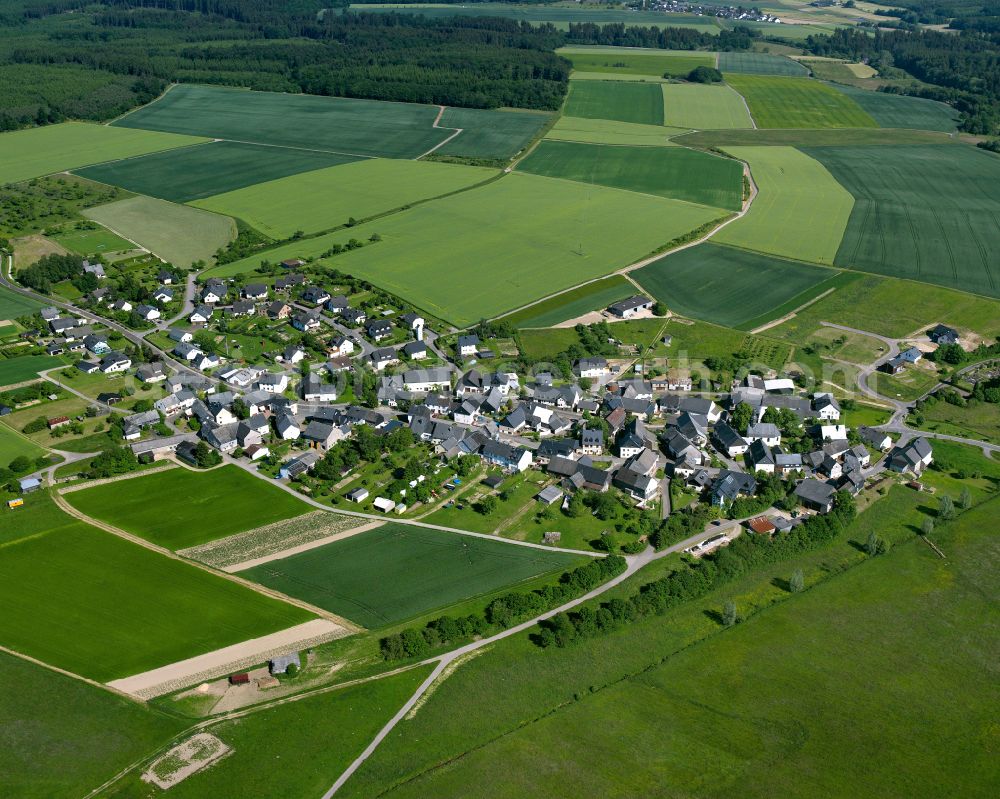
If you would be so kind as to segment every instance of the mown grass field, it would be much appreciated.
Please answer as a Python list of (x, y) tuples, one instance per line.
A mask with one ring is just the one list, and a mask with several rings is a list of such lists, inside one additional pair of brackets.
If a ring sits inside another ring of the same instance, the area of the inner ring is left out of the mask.
[(210, 261), (216, 252), (236, 236), (236, 222), (224, 216), (146, 196), (138, 196), (85, 210), (84, 216), (131, 240), (175, 266), (186, 267), (199, 260)]
[(665, 124), (682, 128), (709, 129), (752, 128), (752, 123), (747, 108), (739, 94), (728, 87), (690, 83), (688, 84), (662, 84), (662, 89), (664, 104), (664, 118)]
[[(724, 211), (602, 187), (515, 173), (489, 185), (439, 200), (345, 231), (285, 245), (266, 253), (271, 262), (294, 257), (320, 256), (335, 242), (343, 243), (354, 237), (364, 241), (377, 231), (382, 240), (358, 250), (329, 258), (329, 264), (402, 296), (433, 316), (464, 325), (508, 311), (554, 292), (609, 273), (640, 258), (682, 234), (722, 216)], [(211, 270), (210, 275), (232, 275), (252, 271), (261, 263), (259, 255)]]
[(6, 468), (11, 461), (20, 456), (26, 456), (33, 459), (46, 453), (39, 445), (3, 424), (0, 422), (0, 467)]
[(660, 77), (666, 74), (682, 78), (699, 66), (715, 67), (715, 54), (689, 51), (672, 51), (615, 47), (565, 47), (557, 50), (558, 54), (571, 61), (575, 71), (597, 73), (656, 76)]
[(883, 128), (906, 129), (921, 129), (934, 131), (951, 132), (955, 130), (959, 115), (955, 109), (943, 103), (920, 98), (866, 90), (848, 85), (834, 84), (834, 88), (851, 98)]
[[(271, 599), (238, 584), (161, 555), (80, 522), (62, 513), (45, 493), (26, 496), (26, 505), (16, 511), (18, 522), (0, 533), (0, 600), (7, 611), (0, 616), (0, 644), (72, 672), (104, 682), (137, 673), (308, 621), (312, 615), (302, 609)], [(166, 515), (173, 505), (166, 499), (159, 510)], [(145, 497), (151, 506), (158, 498)]]
[(0, 386), (10, 385), (35, 378), (39, 372), (62, 365), (63, 361), (58, 358), (44, 355), (32, 355), (4, 359), (0, 359)]
[(551, 118), (551, 113), (525, 110), (490, 110), (447, 107), (438, 124), (445, 128), (460, 128), (463, 132), (435, 152), (435, 154), (491, 158), (511, 158), (526, 146)]
[(81, 255), (89, 255), (119, 252), (135, 249), (135, 245), (106, 229), (102, 227), (95, 230), (76, 230), (55, 235), (51, 238), (64, 248)]
[(857, 269), (917, 280), (1000, 298), (1000, 159), (968, 146), (900, 146), (888, 150), (876, 147), (838, 148), (817, 148), (806, 151), (819, 160), (856, 199), (836, 260), (837, 264)]
[(0, 320), (13, 320), (20, 316), (28, 315), (42, 307), (42, 303), (28, 297), (19, 294), (4, 287), (0, 286)]
[(374, 529), (309, 551), (241, 572), (242, 576), (335, 613), (372, 629), (405, 619), (544, 574), (565, 570), (584, 562), (581, 556), (568, 555), (435, 530), (390, 523)]
[(742, 204), (742, 164), (737, 161), (685, 148), (606, 146), (571, 142), (543, 141), (519, 166), (520, 170), (534, 174), (618, 188), (738, 211)]
[(835, 276), (835, 272), (773, 257), (708, 243), (667, 255), (630, 275), (657, 299), (666, 303), (671, 310), (682, 315), (732, 327), (737, 327), (797, 297), (812, 294), (814, 289)]
[(121, 130), (103, 125), (73, 122), (59, 124), (0, 134), (0, 184), (13, 183), (86, 165), (196, 144), (204, 139), (158, 132)]
[(784, 56), (765, 53), (751, 52), (720, 52), (718, 68), (724, 73), (788, 76), (805, 76), (808, 72), (801, 64)]
[(129, 480), (106, 484), (66, 494), (66, 500), (83, 513), (169, 549), (179, 550), (310, 512), (311, 508), (290, 494), (248, 474), (233, 464), (204, 472), (197, 472), (184, 468), (176, 468)]
[(351, 218), (362, 219), (425, 199), (454, 192), (488, 179), (497, 173), (493, 170), (476, 167), (421, 161), (417, 162), (392, 159), (364, 159), (334, 167), (302, 173), (272, 181), (257, 184), (194, 202), (197, 207), (240, 219), (272, 237), (287, 238), (296, 231), (315, 232), (343, 225)]
[(102, 164), (78, 170), (77, 174), (102, 183), (120, 186), (134, 192), (181, 203), (199, 199), (307, 171), (321, 169), (357, 160), (356, 156), (233, 142), (221, 141)]
[(562, 116), (546, 135), (545, 139), (552, 139), (607, 144), (653, 146), (672, 146), (669, 136), (684, 133), (684, 129), (667, 127), (656, 125), (646, 125), (613, 121)]
[(848, 96), (821, 82), (806, 78), (779, 77), (750, 75), (730, 75), (727, 82), (746, 99), (754, 120), (758, 128), (835, 128), (878, 127), (876, 121)]
[(613, 120), (622, 122), (653, 125), (664, 125), (664, 108), (660, 84), (633, 83), (609, 81), (577, 81), (570, 84), (569, 92), (564, 108), (564, 115), (572, 117)]
[(613, 275), (590, 283), (539, 303), (505, 317), (504, 320), (520, 327), (530, 327), (545, 328), (582, 315), (595, 310), (601, 310), (616, 301), (630, 297), (636, 292), (635, 286), (620, 275)]
[(825, 264), (832, 264), (837, 254), (854, 205), (854, 198), (827, 170), (819, 161), (791, 147), (729, 147), (726, 152), (748, 162), (759, 192), (746, 215), (723, 229), (716, 236), (717, 241), (756, 251)]

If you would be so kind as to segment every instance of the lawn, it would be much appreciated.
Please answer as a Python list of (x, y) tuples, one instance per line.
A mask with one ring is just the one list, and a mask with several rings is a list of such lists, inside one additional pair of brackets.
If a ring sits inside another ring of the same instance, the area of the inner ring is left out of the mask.
[(241, 572), (242, 576), (335, 613), (370, 628), (381, 627), (542, 575), (571, 568), (583, 562), (580, 556), (573, 556), (436, 530), (389, 523), (378, 528), (318, 548)]
[(102, 125), (76, 122), (59, 124), (0, 134), (0, 184), (12, 183), (91, 164), (199, 143), (202, 139), (159, 132), (122, 130)]
[(25, 506), (15, 511), (19, 524), (3, 534), (3, 556), (0, 560), (0, 600), (7, 611), (0, 616), (0, 644), (59, 667), (103, 682), (128, 676), (255, 637), (269, 634), (309, 620), (312, 616), (304, 610), (264, 596), (238, 584), (105, 533), (63, 514), (45, 493), (28, 495)]
[(181, 203), (199, 199), (303, 172), (320, 169), (358, 160), (357, 156), (225, 141), (220, 141), (182, 149), (116, 161), (79, 170), (77, 174), (102, 183), (120, 186), (134, 192)]
[(135, 245), (106, 229), (102, 227), (95, 230), (76, 230), (52, 236), (53, 240), (67, 249), (80, 255), (91, 256), (114, 252), (120, 252), (135, 249)]
[(637, 48), (607, 47), (562, 47), (555, 52), (572, 62), (574, 70), (583, 72), (634, 75), (644, 75), (660, 77), (666, 74), (682, 78), (699, 66), (714, 67), (716, 58), (714, 53), (660, 50)]
[(520, 170), (534, 174), (624, 189), (738, 211), (742, 205), (742, 163), (715, 155), (679, 147), (606, 146), (573, 142), (543, 141), (519, 166)]
[(924, 395), (938, 383), (940, 378), (935, 370), (923, 368), (919, 366), (910, 366), (897, 375), (890, 375), (880, 372), (874, 372), (868, 381), (868, 385), (883, 396), (908, 401), (913, 401)]
[(635, 286), (620, 275), (613, 275), (590, 283), (539, 303), (508, 316), (503, 319), (519, 327), (545, 328), (575, 318), (591, 311), (604, 309), (613, 302), (633, 296), (636, 292)]
[(31, 355), (0, 359), (0, 386), (5, 386), (33, 379), (42, 371), (63, 365), (63, 361), (55, 357), (43, 355)]
[(926, 282), (994, 297), (1000, 297), (1000, 225), (1000, 158), (967, 146), (911, 146), (888, 149), (876, 147), (812, 148), (806, 152), (819, 160), (856, 199), (835, 263), (855, 269)]
[(662, 84), (664, 107), (664, 121), (666, 125), (695, 129), (716, 129), (749, 128), (753, 127), (746, 105), (740, 95), (727, 86), (690, 83), (688, 84)]
[(805, 78), (759, 76), (753, 75), (730, 75), (728, 81), (746, 100), (758, 128), (838, 128), (877, 127), (877, 123), (850, 97), (821, 82)]
[(747, 161), (759, 192), (745, 216), (721, 230), (714, 240), (747, 249), (823, 264), (832, 264), (837, 254), (855, 202), (852, 196), (819, 161), (791, 147), (731, 147), (726, 150), (737, 158)]
[(665, 127), (658, 125), (647, 125), (607, 120), (589, 119), (562, 116), (546, 135), (545, 139), (551, 139), (603, 144), (652, 146), (672, 146), (669, 136), (683, 133), (685, 129)]
[(569, 94), (564, 107), (564, 115), (572, 117), (613, 120), (630, 123), (657, 125), (664, 125), (664, 108), (660, 84), (651, 84), (608, 81), (579, 81), (570, 83)]
[(177, 468), (121, 482), (106, 484), (67, 494), (65, 499), (85, 514), (172, 550), (180, 550), (309, 512), (311, 508), (290, 494), (251, 475), (233, 464), (204, 472)]
[(479, 158), (512, 158), (528, 144), (551, 118), (551, 113), (525, 110), (491, 110), (447, 107), (438, 124), (443, 128), (462, 128), (462, 133), (436, 151), (435, 154)]
[(720, 52), (718, 68), (724, 73), (734, 73), (785, 76), (804, 76), (808, 74), (808, 70), (796, 61), (780, 55), (754, 52)]
[(656, 299), (663, 301), (675, 313), (731, 327), (738, 327), (747, 321), (758, 317), (785, 303), (801, 297), (802, 302), (822, 290), (822, 285), (836, 276), (837, 272), (729, 247), (706, 243), (668, 255), (631, 274)]
[[(267, 252), (270, 262), (295, 257), (321, 256), (334, 243), (346, 243), (351, 237), (365, 241), (377, 232), (382, 241), (329, 259), (331, 265), (403, 297), (434, 316), (458, 324), (467, 324), (508, 311), (557, 291), (609, 273), (639, 259), (685, 233), (722, 216), (720, 210), (608, 188), (515, 173), (489, 185), (423, 205), (350, 230), (292, 243)], [(209, 275), (228, 276), (252, 271), (260, 264), (260, 254), (210, 271)]]
[(365, 159), (342, 165), (299, 174), (247, 187), (194, 202), (197, 207), (238, 218), (274, 238), (288, 238), (296, 231), (317, 232), (345, 224), (350, 218), (363, 219), (430, 198), (454, 192), (483, 181), (496, 174), (494, 170), (442, 163), (405, 161), (390, 159)]
[(0, 285), (0, 320), (10, 321), (20, 316), (29, 315), (43, 306), (41, 302), (17, 293)]
[(833, 84), (834, 88), (851, 98), (883, 128), (918, 129), (947, 132), (955, 131), (960, 112), (945, 104), (931, 100), (868, 90), (841, 84)]
[(85, 210), (83, 215), (103, 225), (117, 234), (135, 242), (163, 260), (180, 267), (187, 267), (199, 260), (210, 261), (217, 250), (224, 246), (236, 236), (236, 226), (232, 219), (197, 209), (145, 196), (138, 196)]

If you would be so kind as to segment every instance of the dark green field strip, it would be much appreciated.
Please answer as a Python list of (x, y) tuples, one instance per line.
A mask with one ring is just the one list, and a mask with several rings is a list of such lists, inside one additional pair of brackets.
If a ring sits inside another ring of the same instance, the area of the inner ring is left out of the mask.
[(769, 312), (794, 298), (803, 297), (802, 303), (809, 298), (808, 292), (839, 274), (831, 270), (737, 249), (708, 243), (689, 248), (660, 259), (632, 273), (632, 277), (657, 299), (666, 303), (671, 310), (679, 314), (731, 327), (738, 327)]
[(854, 129), (793, 129), (779, 130), (755, 129), (711, 130), (682, 134), (673, 138), (673, 142), (686, 146), (704, 148), (735, 146), (794, 146), (798, 147), (821, 146), (892, 146), (902, 144), (950, 144), (954, 141), (944, 132), (900, 129), (858, 128)]
[(662, 91), (659, 84), (633, 83), (609, 81), (572, 81), (564, 110), (565, 116), (611, 120), (642, 124), (662, 125), (664, 121), (664, 107)]
[(522, 328), (546, 328), (577, 317), (589, 312), (602, 309), (616, 301), (627, 298), (636, 294), (636, 287), (619, 274), (598, 280), (564, 293), (508, 316), (503, 317), (503, 321), (508, 322)]
[(311, 171), (359, 160), (358, 156), (222, 141), (116, 161), (78, 170), (76, 174), (102, 183), (120, 186), (134, 192), (180, 203), (201, 199), (225, 192), (307, 171)]
[(610, 146), (558, 141), (544, 141), (518, 166), (521, 170), (535, 174), (624, 189), (738, 211), (742, 202), (742, 164), (734, 160), (679, 147)]
[(511, 158), (523, 149), (553, 116), (547, 112), (517, 111), (502, 111), (456, 108), (448, 107), (438, 124), (445, 128), (461, 128), (463, 132), (435, 152), (436, 154), (480, 158)]
[(390, 523), (371, 531), (303, 553), (241, 572), (242, 576), (345, 617), (372, 629), (496, 590), (542, 574), (570, 567), (580, 562), (579, 556), (547, 551), (453, 533)]
[(410, 158), (420, 155), (444, 140), (452, 132), (431, 127), (440, 109), (435, 106), (253, 91), (198, 85), (177, 85), (155, 102), (115, 121), (114, 126), (192, 134), (244, 142), (302, 148), (359, 155)]
[(957, 144), (949, 147), (929, 146), (810, 148), (806, 153), (819, 160), (856, 199), (846, 231), (835, 261), (836, 265), (941, 285), (1000, 298), (1000, 160), (975, 148)]
[(960, 116), (958, 111), (943, 103), (920, 98), (873, 91), (831, 82), (829, 85), (856, 101), (882, 128), (916, 129), (947, 132), (955, 131)]
[(808, 76), (808, 70), (798, 62), (783, 56), (763, 53), (719, 52), (719, 69), (724, 73), (736, 73), (766, 75), (793, 76)]
[(0, 320), (12, 320), (20, 316), (28, 315), (43, 306), (40, 302), (0, 286)]
[[(843, 271), (834, 274), (828, 279), (816, 284), (800, 294), (794, 296), (784, 303), (756, 317), (747, 320), (738, 325), (737, 329), (749, 331), (781, 318), (805, 306), (810, 305), (821, 297), (825, 298), (828, 293), (841, 290), (864, 278), (862, 274), (850, 271)], [(773, 334), (769, 328), (768, 335)]]

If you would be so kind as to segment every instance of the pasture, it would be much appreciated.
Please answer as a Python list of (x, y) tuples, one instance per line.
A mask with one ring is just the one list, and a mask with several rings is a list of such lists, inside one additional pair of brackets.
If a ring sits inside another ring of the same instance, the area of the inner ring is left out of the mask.
[(125, 251), (134, 249), (135, 245), (106, 229), (101, 227), (93, 230), (74, 230), (64, 233), (53, 235), (51, 239), (68, 250), (81, 255), (99, 255)]
[(375, 529), (242, 572), (242, 576), (335, 613), (370, 628), (378, 628), (542, 575), (571, 568), (584, 562), (581, 556), (569, 555), (436, 530), (389, 523)]
[(587, 284), (536, 304), (503, 318), (506, 321), (521, 327), (546, 328), (577, 317), (595, 310), (602, 310), (613, 302), (633, 296), (636, 292), (635, 286), (621, 275), (614, 275)]
[(193, 208), (145, 196), (137, 196), (88, 209), (83, 212), (84, 216), (103, 225), (115, 233), (134, 242), (168, 263), (184, 268), (199, 260), (210, 261), (218, 249), (229, 243), (236, 236), (236, 226), (232, 219)]
[(560, 48), (555, 52), (571, 61), (575, 71), (597, 73), (652, 76), (660, 77), (666, 74), (677, 77), (683, 77), (699, 66), (715, 67), (715, 54), (691, 51), (677, 51), (615, 47), (571, 47)]
[(20, 294), (0, 285), (0, 320), (12, 320), (18, 317), (31, 314), (42, 307), (42, 303), (34, 299)]
[(1000, 227), (1000, 159), (969, 146), (948, 146), (900, 146), (889, 149), (872, 147), (810, 149), (806, 152), (819, 160), (856, 199), (835, 263), (864, 271), (912, 279), (1000, 298)]
[(920, 129), (933, 131), (954, 132), (960, 113), (946, 104), (920, 98), (872, 91), (841, 84), (832, 84), (832, 86), (852, 99), (883, 128), (908, 129)]
[(727, 80), (731, 86), (745, 98), (758, 128), (851, 128), (878, 127), (877, 123), (853, 100), (843, 93), (821, 82), (806, 78), (781, 77), (748, 75), (730, 75)]
[(664, 106), (660, 85), (656, 83), (636, 83), (609, 81), (572, 81), (564, 108), (565, 116), (595, 119), (603, 119), (636, 124), (664, 125)]
[(435, 154), (477, 158), (489, 158), (508, 159), (520, 152), (539, 132), (553, 116), (548, 112), (521, 110), (491, 110), (447, 107), (438, 124), (444, 128), (459, 128), (463, 131), (454, 139), (435, 151)]
[(63, 361), (55, 357), (43, 355), (31, 355), (0, 359), (0, 386), (10, 385), (35, 378), (39, 372), (62, 365)]
[(709, 243), (705, 243), (664, 257), (630, 274), (653, 296), (667, 305), (672, 311), (681, 315), (735, 328), (797, 297), (815, 295), (815, 289), (835, 276), (836, 272), (782, 259)]
[(233, 142), (221, 141), (165, 152), (116, 161), (79, 170), (77, 174), (102, 183), (120, 186), (134, 192), (178, 203), (188, 202), (307, 171), (321, 169), (357, 160), (356, 156)]
[(199, 473), (182, 467), (123, 481), (101, 485), (66, 494), (64, 499), (84, 514), (172, 550), (184, 549), (309, 512), (311, 508), (290, 494), (251, 475), (233, 464)]
[(650, 146), (672, 146), (669, 136), (684, 133), (685, 129), (602, 120), (562, 116), (548, 132), (545, 138), (550, 139), (606, 144)]
[(726, 150), (734, 156), (748, 162), (759, 191), (746, 215), (721, 230), (715, 240), (756, 251), (825, 264), (833, 264), (854, 204), (854, 198), (827, 170), (820, 162), (791, 147), (730, 147)]
[[(330, 258), (328, 264), (376, 284), (408, 300), (433, 316), (463, 325), (508, 311), (557, 291), (609, 273), (639, 259), (681, 235), (723, 216), (721, 211), (672, 200), (515, 172), (486, 186), (445, 198), (345, 231), (291, 243), (267, 252), (271, 262), (294, 257), (320, 256), (334, 243), (345, 243), (351, 238), (365, 239), (378, 232), (381, 242)], [(258, 255), (211, 270), (208, 275), (227, 276), (253, 271), (262, 259)]]
[(606, 146), (571, 142), (543, 141), (519, 166), (520, 170), (534, 174), (618, 188), (737, 211), (742, 207), (742, 164), (734, 160), (681, 147), (652, 147)]
[(123, 130), (103, 125), (75, 122), (57, 124), (0, 134), (0, 184), (13, 183), (91, 164), (125, 158), (146, 153), (199, 144), (203, 139), (160, 132)]
[(391, 159), (364, 159), (325, 169), (307, 172), (247, 187), (194, 202), (196, 207), (240, 219), (273, 238), (289, 238), (295, 231), (316, 232), (344, 225), (350, 218), (363, 219), (437, 196), (449, 194), (488, 179), (497, 174), (493, 169), (423, 161), (406, 161)]
[(727, 86), (715, 86), (703, 84), (691, 83), (687, 84), (662, 84), (664, 107), (664, 121), (667, 125), (684, 128), (707, 129), (750, 128), (754, 126), (741, 96)]
[(778, 76), (805, 76), (809, 73), (806, 68), (796, 61), (781, 55), (756, 52), (719, 52), (718, 69), (724, 73), (750, 74)]

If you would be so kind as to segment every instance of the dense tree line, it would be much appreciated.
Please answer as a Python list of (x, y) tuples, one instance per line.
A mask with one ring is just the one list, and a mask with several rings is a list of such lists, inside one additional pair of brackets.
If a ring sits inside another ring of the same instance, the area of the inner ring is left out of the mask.
[[(17, 271), (16, 276), (18, 282), (27, 287), (43, 293), (50, 293), (53, 284), (69, 279), (82, 292), (93, 290), (96, 286), (97, 279), (92, 275), (82, 273), (82, 262), (79, 256), (71, 255), (49, 254), (39, 259), (36, 263)], [(92, 280), (94, 285), (89, 285)]]
[(709, 34), (687, 28), (677, 28), (626, 26), (623, 22), (601, 25), (591, 22), (569, 24), (565, 40), (570, 43), (686, 50), (695, 50), (699, 49), (731, 51), (748, 50), (752, 48), (754, 40), (760, 38), (760, 33), (740, 25), (731, 30), (722, 30), (717, 34)]

